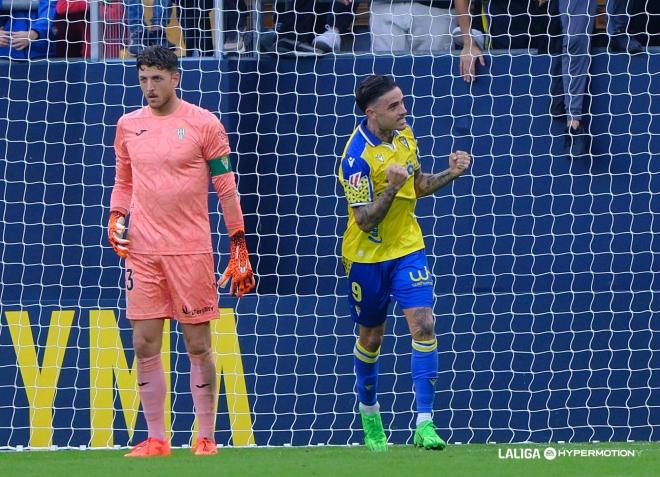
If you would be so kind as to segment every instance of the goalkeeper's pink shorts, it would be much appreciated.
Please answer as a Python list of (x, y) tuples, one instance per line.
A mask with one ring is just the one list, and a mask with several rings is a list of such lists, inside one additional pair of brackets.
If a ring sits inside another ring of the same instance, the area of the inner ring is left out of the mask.
[(213, 253), (206, 254), (180, 255), (152, 255), (130, 254), (126, 261), (125, 282), (127, 297), (127, 319), (132, 320), (141, 320), (161, 318), (173, 318), (184, 324), (194, 324), (203, 323), (220, 317), (217, 305), (218, 296), (214, 266)]

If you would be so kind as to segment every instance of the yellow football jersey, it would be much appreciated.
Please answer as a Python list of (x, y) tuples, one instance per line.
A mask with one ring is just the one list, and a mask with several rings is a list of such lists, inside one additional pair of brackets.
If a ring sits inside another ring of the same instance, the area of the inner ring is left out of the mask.
[[(350, 261), (361, 263), (377, 263), (401, 257), (424, 248), (422, 232), (414, 215), (416, 200), (414, 185), (414, 172), (420, 168), (417, 156), (417, 144), (410, 126), (402, 131), (396, 131), (391, 144), (382, 142), (366, 128), (366, 117), (349, 138), (342, 157), (338, 173), (339, 180), (344, 190), (348, 203), (348, 223), (342, 246), (342, 255)], [(398, 192), (390, 208), (382, 222), (368, 233), (363, 232), (356, 223), (353, 211), (353, 207), (367, 204), (374, 201), (387, 186), (386, 169), (393, 164), (399, 164), (408, 170), (409, 178)]]

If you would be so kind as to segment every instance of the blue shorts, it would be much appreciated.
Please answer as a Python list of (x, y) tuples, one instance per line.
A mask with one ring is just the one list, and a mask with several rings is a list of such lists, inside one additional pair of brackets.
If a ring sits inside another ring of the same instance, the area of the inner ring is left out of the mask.
[(384, 262), (374, 263), (352, 263), (348, 275), (348, 299), (352, 318), (356, 323), (368, 327), (374, 327), (383, 323), (387, 316), (388, 307), (392, 296), (403, 310), (411, 308), (433, 306), (433, 279), (430, 272), (425, 252), (423, 249), (402, 257)]

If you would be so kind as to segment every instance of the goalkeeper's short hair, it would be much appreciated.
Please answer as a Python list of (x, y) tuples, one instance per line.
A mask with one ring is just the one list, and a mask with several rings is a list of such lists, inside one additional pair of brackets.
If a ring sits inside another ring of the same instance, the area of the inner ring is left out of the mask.
[(147, 47), (137, 56), (136, 63), (137, 70), (140, 71), (142, 66), (149, 67), (155, 67), (159, 69), (174, 72), (178, 72), (178, 59), (175, 53), (171, 50), (160, 45), (154, 45)]

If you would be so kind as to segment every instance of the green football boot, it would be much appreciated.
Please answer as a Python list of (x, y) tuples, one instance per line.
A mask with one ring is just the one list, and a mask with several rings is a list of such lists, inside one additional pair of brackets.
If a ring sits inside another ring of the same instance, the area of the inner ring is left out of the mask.
[(369, 450), (376, 452), (385, 452), (388, 448), (387, 440), (385, 435), (380, 413), (368, 414), (361, 411), (361, 418), (364, 434), (364, 443)]
[(424, 421), (417, 426), (414, 436), (414, 445), (417, 447), (422, 447), (429, 450), (443, 450), (446, 446), (445, 441), (437, 435), (433, 421), (429, 420), (428, 421)]

